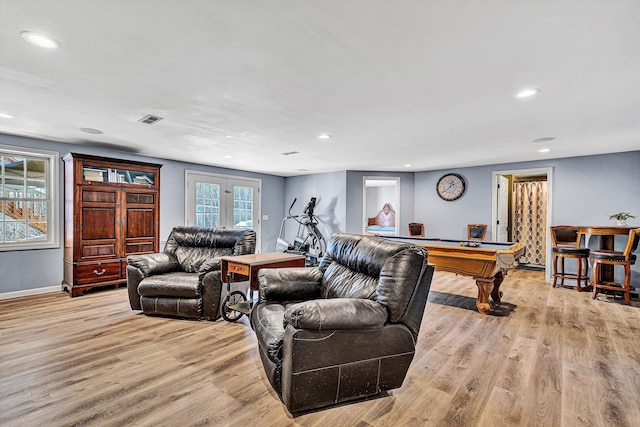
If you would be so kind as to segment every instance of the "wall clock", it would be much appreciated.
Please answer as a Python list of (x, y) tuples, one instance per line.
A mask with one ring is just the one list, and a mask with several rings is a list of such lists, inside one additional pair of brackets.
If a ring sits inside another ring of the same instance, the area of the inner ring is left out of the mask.
[(439, 197), (446, 201), (453, 201), (458, 199), (464, 194), (466, 187), (465, 182), (463, 177), (454, 173), (450, 173), (442, 176), (438, 181), (436, 186), (436, 190)]

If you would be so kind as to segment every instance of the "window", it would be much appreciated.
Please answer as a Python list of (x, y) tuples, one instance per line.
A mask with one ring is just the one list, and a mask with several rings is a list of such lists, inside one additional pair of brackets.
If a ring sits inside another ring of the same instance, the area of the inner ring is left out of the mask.
[(39, 150), (0, 145), (0, 251), (52, 248), (59, 247), (57, 212), (58, 212), (58, 169), (59, 157), (58, 153)]

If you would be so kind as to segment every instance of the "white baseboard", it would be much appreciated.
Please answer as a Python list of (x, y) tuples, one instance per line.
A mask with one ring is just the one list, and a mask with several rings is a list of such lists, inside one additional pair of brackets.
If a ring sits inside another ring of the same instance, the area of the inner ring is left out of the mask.
[(2, 293), (0, 293), (0, 300), (2, 300), (21, 297), (25, 296), (41, 294), (45, 293), (60, 292), (61, 290), (61, 285), (38, 288), (17, 291)]

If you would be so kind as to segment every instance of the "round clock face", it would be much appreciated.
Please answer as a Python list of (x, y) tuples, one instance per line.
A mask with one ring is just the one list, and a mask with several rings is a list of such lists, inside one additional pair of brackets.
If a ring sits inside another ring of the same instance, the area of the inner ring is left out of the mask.
[(465, 182), (462, 176), (455, 174), (451, 173), (443, 176), (438, 180), (436, 188), (438, 194), (443, 200), (447, 201), (451, 201), (455, 200), (459, 198), (464, 194), (465, 190)]

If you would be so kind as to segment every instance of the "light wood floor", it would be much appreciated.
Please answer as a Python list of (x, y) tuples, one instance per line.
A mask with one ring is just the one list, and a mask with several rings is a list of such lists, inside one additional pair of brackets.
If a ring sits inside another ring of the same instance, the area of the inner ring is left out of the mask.
[(543, 280), (543, 272), (512, 271), (503, 283), (504, 301), (494, 315), (482, 316), (474, 310), (475, 286), (472, 279), (436, 272), (420, 333), (417, 353), (403, 386), (386, 397), (291, 417), (269, 386), (257, 352), (255, 337), (244, 317), (240, 323), (206, 322), (150, 317), (130, 310), (125, 289), (106, 290), (71, 299), (64, 292), (0, 301), (0, 426), (354, 426), (640, 426), (640, 304), (634, 299), (631, 307), (603, 296), (593, 302), (588, 294), (565, 288), (552, 289)]

